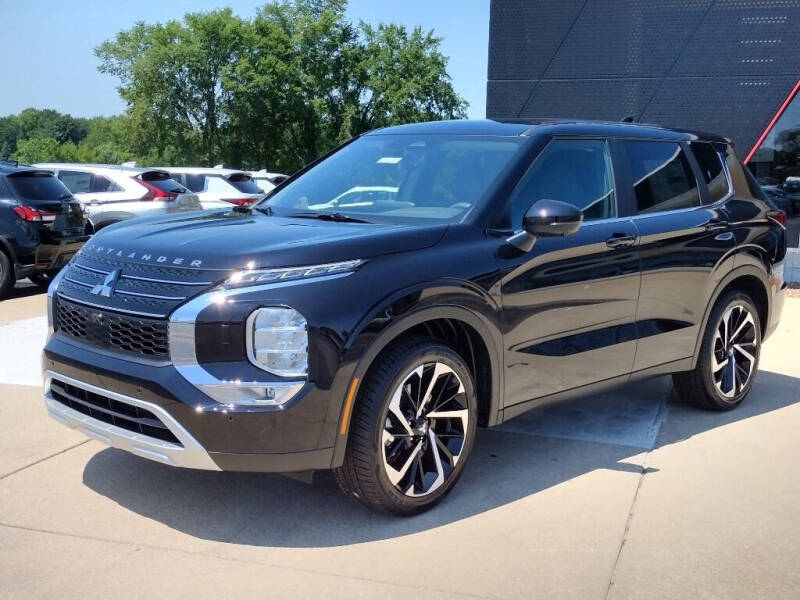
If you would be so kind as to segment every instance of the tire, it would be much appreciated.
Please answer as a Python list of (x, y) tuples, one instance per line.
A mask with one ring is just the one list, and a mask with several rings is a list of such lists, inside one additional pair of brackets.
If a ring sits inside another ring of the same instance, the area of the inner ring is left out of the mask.
[(32, 274), (28, 276), (29, 280), (41, 288), (47, 290), (54, 277), (58, 274), (58, 270), (54, 270), (50, 271), (44, 271)]
[[(354, 497), (368, 507), (401, 516), (409, 516), (431, 509), (450, 492), (462, 473), (471, 452), (476, 432), (477, 402), (473, 379), (463, 359), (450, 347), (429, 338), (411, 337), (400, 341), (383, 352), (371, 366), (361, 385), (351, 421), (348, 442), (343, 465), (334, 471), (334, 477), (344, 493)], [(428, 398), (416, 418), (414, 398)], [(420, 389), (431, 390), (420, 394)]]
[(757, 373), (761, 344), (761, 327), (759, 314), (750, 296), (742, 292), (733, 290), (721, 297), (714, 306), (704, 333), (697, 364), (692, 371), (673, 374), (673, 381), (676, 392), (682, 400), (708, 410), (723, 411), (733, 409), (741, 403), (750, 391)]
[(4, 299), (15, 284), (15, 278), (14, 267), (6, 254), (0, 249), (0, 299)]

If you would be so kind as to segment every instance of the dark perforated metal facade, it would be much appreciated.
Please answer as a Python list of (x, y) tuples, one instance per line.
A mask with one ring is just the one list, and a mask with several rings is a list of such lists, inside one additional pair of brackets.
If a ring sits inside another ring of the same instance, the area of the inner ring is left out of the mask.
[(733, 138), (742, 156), (748, 152), (800, 76), (800, 0), (492, 0), (491, 10), (487, 96), (487, 116), (491, 118), (526, 117), (567, 117), (618, 120), (630, 115), (638, 121), (716, 132)]

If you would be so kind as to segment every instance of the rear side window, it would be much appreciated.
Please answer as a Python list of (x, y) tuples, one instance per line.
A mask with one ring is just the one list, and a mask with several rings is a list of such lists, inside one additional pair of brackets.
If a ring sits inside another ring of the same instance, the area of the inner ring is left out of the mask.
[(229, 182), (239, 191), (243, 193), (254, 194), (258, 194), (263, 193), (261, 189), (253, 180), (250, 176), (243, 174), (234, 174), (227, 178)]
[(590, 139), (555, 139), (548, 144), (535, 160), (522, 181), (515, 190), (511, 199), (508, 213), (498, 226), (517, 230), (521, 225), (524, 213), (536, 202), (543, 199), (558, 200), (572, 204), (583, 211), (585, 221), (616, 217), (616, 204), (615, 187), (608, 146), (606, 140)]
[(72, 193), (100, 193), (124, 191), (120, 186), (105, 176), (89, 172), (73, 171), (66, 171), (60, 171), (58, 177)]
[(627, 140), (621, 142), (624, 152), (627, 157), (634, 185), (636, 208), (638, 214), (672, 210), (699, 206), (700, 200), (696, 181), (689, 162), (678, 143), (672, 142)]
[(725, 197), (730, 192), (727, 178), (723, 168), (722, 160), (720, 154), (712, 144), (705, 142), (691, 142), (690, 147), (697, 161), (708, 190), (709, 198), (710, 203), (714, 203)]
[(32, 172), (30, 173), (22, 173), (9, 176), (8, 180), (16, 192), (19, 199), (31, 201), (42, 201), (47, 200), (52, 201), (67, 197), (71, 195), (69, 190), (55, 177), (50, 173)]

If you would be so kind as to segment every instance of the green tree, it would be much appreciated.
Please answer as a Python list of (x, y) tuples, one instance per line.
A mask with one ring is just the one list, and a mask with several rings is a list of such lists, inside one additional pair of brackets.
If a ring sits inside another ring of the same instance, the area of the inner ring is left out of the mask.
[(467, 104), (454, 90), (446, 69), (448, 60), (440, 52), (440, 39), (430, 32), (393, 25), (352, 24), (345, 16), (346, 0), (283, 0), (265, 4), (251, 20), (239, 19), (228, 9), (186, 15), (183, 20), (151, 25), (140, 22), (96, 48), (100, 71), (119, 78), (119, 92), (128, 105), (126, 116), (130, 123), (124, 145), (145, 162), (225, 164), (256, 168), (266, 166), (291, 172), (345, 140), (368, 129), (403, 122), (464, 117)]
[(31, 163), (57, 161), (61, 160), (60, 144), (57, 140), (51, 137), (34, 137), (18, 140), (17, 145), (17, 149), (13, 157), (21, 163)]
[(205, 13), (188, 13), (183, 20), (151, 25), (139, 22), (132, 29), (121, 32), (112, 40), (103, 43), (95, 51), (101, 62), (98, 70), (120, 78), (119, 92), (128, 105), (128, 115), (140, 128), (134, 128), (132, 141), (139, 151), (155, 148), (179, 147), (185, 154), (184, 160), (214, 163), (224, 151), (224, 140), (220, 139), (220, 130), (226, 122), (225, 106), (227, 91), (222, 84), (223, 73), (237, 62), (242, 40), (244, 23), (227, 8)]

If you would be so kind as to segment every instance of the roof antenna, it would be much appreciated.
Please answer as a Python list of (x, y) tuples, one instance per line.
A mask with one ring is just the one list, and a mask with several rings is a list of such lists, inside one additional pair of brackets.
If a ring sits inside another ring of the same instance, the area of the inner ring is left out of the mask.
[(629, 115), (625, 117), (622, 120), (623, 123), (634, 123), (635, 121), (635, 119), (633, 115)]

